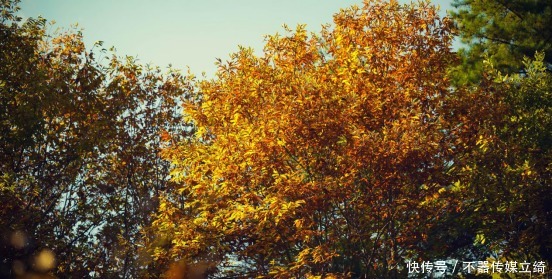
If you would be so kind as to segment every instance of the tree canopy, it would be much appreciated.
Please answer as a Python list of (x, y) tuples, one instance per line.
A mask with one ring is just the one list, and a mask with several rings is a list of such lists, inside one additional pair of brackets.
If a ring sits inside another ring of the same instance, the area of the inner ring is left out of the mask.
[[(16, 2), (3, 1), (0, 25), (0, 200), (0, 233), (2, 238), (0, 244), (0, 278), (50, 272), (55, 276), (87, 278), (91, 277), (114, 278), (143, 277), (140, 273), (149, 266), (139, 249), (144, 230), (151, 222), (151, 212), (157, 208), (159, 192), (166, 189), (169, 164), (158, 156), (161, 132), (172, 133), (183, 129), (177, 102), (186, 95), (183, 75), (173, 70), (164, 75), (159, 68), (139, 65), (131, 58), (120, 58), (105, 51), (86, 51), (80, 31), (72, 30), (51, 34), (46, 33), (47, 24), (44, 19), (31, 19), (23, 23), (16, 15)], [(57, 264), (38, 268), (40, 256), (47, 261), (54, 258)]]
[(373, 2), (343, 10), (334, 16), (335, 26), (324, 28), (320, 35), (310, 34), (301, 26), (283, 36), (277, 35), (268, 37), (263, 56), (257, 58), (250, 49), (242, 49), (226, 63), (221, 63), (216, 79), (198, 83), (198, 96), (185, 104), (185, 115), (196, 129), (194, 136), (162, 153), (173, 163), (173, 179), (180, 185), (162, 201), (158, 218), (153, 224), (171, 240), (170, 250), (157, 252), (156, 257), (180, 258), (189, 261), (204, 260), (217, 262), (222, 276), (291, 278), (296, 277), (405, 276), (404, 259), (417, 257), (430, 230), (429, 220), (436, 222), (448, 203), (440, 198), (449, 183), (443, 175), (449, 159), (446, 147), (443, 120), (438, 114), (449, 86), (446, 76), (447, 65), (452, 60), (450, 22), (441, 20), (433, 7), (426, 2), (410, 6), (396, 3)]
[(552, 70), (552, 15), (552, 5), (550, 1), (517, 0), (513, 1), (497, 0), (488, 1), (474, 0), (453, 0), (453, 6), (457, 8), (451, 14), (457, 25), (460, 39), (468, 47), (458, 51), (463, 63), (456, 69), (459, 82), (471, 82), (479, 80), (484, 70), (483, 62), (487, 56), (495, 67), (506, 73), (518, 73), (524, 70), (523, 57), (534, 57), (536, 50), (544, 53), (543, 62), (548, 71)]
[(551, 110), (550, 82), (552, 48), (551, 33), (552, 7), (550, 1), (456, 1), (452, 4), (458, 9), (452, 13), (460, 37), (467, 47), (458, 51), (462, 63), (452, 70), (454, 80), (459, 84), (476, 81), (481, 84), (475, 87), (457, 87), (451, 111), (459, 125), (457, 131), (459, 153), (455, 157), (457, 175), (455, 187), (464, 194), (457, 200), (462, 201), (465, 215), (452, 217), (475, 240), (473, 250), (493, 256), (495, 260), (508, 258), (552, 260), (550, 232), (552, 195), (550, 176)]
[[(166, 72), (103, 48), (101, 41), (87, 50), (80, 30), (49, 32), (45, 18), (23, 20), (17, 16), (17, 1), (3, 0), (0, 5), (0, 278), (425, 278), (440, 277), (435, 271), (412, 274), (410, 262), (437, 261), (474, 261), (543, 264), (547, 271), (552, 259), (552, 76), (550, 70), (550, 4), (545, 1), (454, 1), (459, 10), (442, 19), (429, 1), (401, 5), (396, 1), (364, 1), (363, 5), (343, 9), (318, 33), (308, 33), (305, 25), (285, 29), (283, 34), (268, 36), (261, 56), (243, 46), (226, 61), (217, 60), (218, 72), (211, 80), (169, 68)], [(442, 276), (488, 278), (491, 274), (448, 269)], [(468, 47), (455, 53), (450, 47), (456, 33)], [(537, 276), (546, 272), (531, 270)]]

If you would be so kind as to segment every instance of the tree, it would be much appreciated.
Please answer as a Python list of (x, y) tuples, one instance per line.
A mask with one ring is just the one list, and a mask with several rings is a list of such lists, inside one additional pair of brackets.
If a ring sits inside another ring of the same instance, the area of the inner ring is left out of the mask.
[(552, 75), (546, 69), (546, 62), (542, 53), (537, 53), (535, 60), (524, 59), (525, 74), (505, 75), (493, 67), (492, 63), (488, 62), (487, 73), (479, 86), (460, 90), (451, 96), (452, 103), (450, 113), (456, 120), (449, 121), (457, 124), (451, 134), (454, 140), (457, 151), (451, 173), (456, 179), (452, 190), (456, 195), (462, 214), (452, 217), (460, 224), (460, 229), (466, 228), (469, 233), (470, 240), (464, 245), (463, 255), (480, 253), (479, 258), (490, 258), (495, 261), (514, 260), (529, 262), (541, 261), (552, 262), (552, 218), (552, 187), (551, 174), (552, 112), (551, 101)]
[(455, 87), (448, 96), (443, 114), (449, 124), (447, 132), (454, 155), (448, 174), (453, 182), (448, 193), (450, 201), (454, 201), (456, 210), (447, 212), (429, 234), (431, 245), (428, 250), (431, 254), (438, 252), (433, 247), (443, 247), (445, 254), (461, 259), (500, 261), (551, 262), (550, 219), (551, 190), (550, 185), (550, 108), (549, 86), (551, 65), (551, 43), (550, 24), (552, 9), (549, 1), (488, 1), (456, 0), (453, 5), (458, 9), (452, 15), (461, 39), (467, 47), (458, 51), (461, 63), (451, 69)]
[[(0, 253), (0, 277), (12, 278), (35, 272), (69, 278), (120, 278), (155, 276), (154, 264), (139, 247), (148, 241), (147, 227), (151, 222), (150, 212), (158, 206), (157, 195), (167, 186), (168, 163), (160, 159), (158, 152), (162, 133), (180, 133), (185, 128), (180, 122), (178, 103), (187, 88), (184, 77), (175, 69), (163, 74), (159, 68), (140, 65), (130, 57), (123, 61), (113, 53), (111, 58), (102, 51), (87, 51), (82, 40), (82, 34), (73, 30), (52, 35), (45, 32), (45, 19), (30, 19), (24, 23), (16, 15), (18, 1), (3, 1), (1, 5), (0, 26), (0, 190), (0, 233), (2, 237)], [(39, 268), (38, 259), (54, 259), (58, 264)]]
[(303, 25), (283, 36), (268, 36), (263, 57), (256, 57), (251, 49), (242, 48), (226, 63), (219, 62), (217, 77), (210, 81), (196, 81), (196, 96), (185, 103), (185, 115), (195, 128), (194, 136), (162, 152), (173, 163), (172, 177), (178, 186), (168, 191), (161, 202), (154, 226), (160, 234), (158, 244), (151, 247), (158, 262), (184, 261), (190, 264), (205, 262), (217, 264), (215, 275), (230, 277), (274, 277), (278, 278), (307, 277), (380, 277), (405, 276), (405, 261), (420, 257), (431, 225), (437, 222), (450, 203), (440, 198), (450, 184), (445, 174), (450, 159), (443, 131), (445, 124), (438, 113), (449, 90), (446, 70), (453, 58), (450, 49), (451, 36), (449, 22), (438, 17), (434, 8), (427, 2), (411, 5), (367, 1), (362, 8), (354, 6), (334, 15), (335, 26), (325, 26), (320, 35), (308, 34)]
[(517, 0), (513, 1), (497, 0), (490, 1), (470, 0), (455, 0), (452, 5), (457, 8), (457, 12), (452, 12), (452, 17), (456, 22), (461, 40), (467, 45), (467, 49), (461, 49), (459, 53), (462, 59), (462, 64), (455, 69), (457, 80), (461, 83), (479, 81), (484, 70), (482, 64), (486, 54), (495, 67), (505, 73), (517, 73), (524, 70), (523, 57), (533, 57), (536, 51), (540, 51), (545, 54), (544, 63), (548, 70), (552, 70), (552, 32), (550, 26), (552, 26), (552, 3), (546, 0), (540, 1)]
[[(451, 214), (450, 219), (459, 224), (457, 232), (462, 231), (465, 239), (461, 244), (450, 248), (460, 255), (476, 255), (480, 258), (550, 261), (550, 211), (551, 196), (550, 183), (550, 141), (550, 73), (552, 66), (552, 36), (550, 28), (552, 16), (552, 7), (550, 1), (488, 1), (456, 0), (453, 5), (458, 9), (451, 14), (456, 23), (460, 37), (468, 47), (459, 51), (462, 63), (451, 70), (457, 86), (451, 100), (448, 114), (453, 116), (451, 131), (456, 152), (452, 174), (456, 176), (454, 187), (462, 214)], [(461, 86), (476, 82), (478, 86)]]
[(186, 135), (185, 128), (181, 120), (180, 105), (181, 99), (186, 97), (188, 88), (185, 77), (177, 70), (171, 69), (164, 75), (159, 68), (141, 65), (129, 56), (124, 62), (113, 56), (105, 75), (108, 82), (104, 86), (107, 93), (105, 112), (112, 119), (110, 129), (113, 133), (102, 135), (109, 143), (104, 150), (97, 151), (100, 159), (90, 163), (86, 169), (87, 178), (96, 186), (103, 195), (106, 207), (101, 208), (105, 223), (97, 237), (105, 244), (104, 251), (105, 263), (98, 273), (102, 278), (108, 275), (118, 278), (156, 276), (157, 269), (145, 250), (141, 248), (155, 235), (147, 229), (151, 224), (151, 213), (159, 206), (158, 198), (168, 185), (169, 163), (159, 157), (159, 149), (163, 141), (162, 136), (171, 135), (176, 139)]

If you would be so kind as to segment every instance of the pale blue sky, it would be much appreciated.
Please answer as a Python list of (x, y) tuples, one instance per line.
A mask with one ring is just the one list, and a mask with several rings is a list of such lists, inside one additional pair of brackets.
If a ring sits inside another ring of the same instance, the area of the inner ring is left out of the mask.
[[(231, 52), (237, 51), (239, 45), (254, 48), (258, 54), (262, 50), (264, 35), (282, 32), (282, 23), (292, 27), (299, 23), (305, 23), (310, 31), (318, 32), (322, 24), (332, 22), (332, 15), (340, 9), (354, 4), (363, 5), (361, 0), (342, 0), (338, 1), (320, 0), (232, 0), (163, 0), (159, 1), (145, 0), (22, 0), (20, 4), (22, 17), (34, 17), (41, 15), (47, 19), (56, 21), (56, 26), (64, 28), (76, 23), (82, 28), (86, 45), (89, 49), (95, 41), (104, 40), (104, 47), (115, 46), (119, 55), (129, 55), (137, 57), (139, 61), (165, 67), (170, 64), (177, 68), (184, 69), (188, 65), (193, 73), (200, 74), (204, 71), (211, 77), (216, 70), (214, 63), (216, 58), (226, 59)], [(450, 9), (450, 0), (433, 0), (433, 3), (440, 5), (442, 10)]]

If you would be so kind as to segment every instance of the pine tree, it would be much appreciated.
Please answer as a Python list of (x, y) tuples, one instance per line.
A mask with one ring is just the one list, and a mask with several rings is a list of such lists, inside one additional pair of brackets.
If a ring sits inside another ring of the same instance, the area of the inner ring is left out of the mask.
[(450, 14), (456, 23), (461, 41), (468, 46), (458, 51), (463, 63), (453, 71), (458, 83), (462, 83), (478, 81), (483, 73), (483, 59), (486, 55), (496, 68), (507, 73), (514, 73), (525, 72), (524, 66), (522, 62), (524, 56), (532, 58), (538, 50), (545, 54), (544, 62), (548, 70), (552, 70), (552, 18), (552, 2), (548, 0), (516, 0), (512, 1), (498, 0), (487, 1), (479, 0), (454, 0), (453, 5), (458, 10)]

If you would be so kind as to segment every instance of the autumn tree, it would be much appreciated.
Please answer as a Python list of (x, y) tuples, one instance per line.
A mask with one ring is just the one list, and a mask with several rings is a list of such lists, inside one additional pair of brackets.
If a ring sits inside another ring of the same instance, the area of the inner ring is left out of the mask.
[[(0, 176), (0, 231), (2, 239), (0, 253), (0, 278), (11, 278), (37, 272), (68, 278), (121, 278), (155, 276), (154, 264), (138, 246), (149, 240), (141, 238), (150, 222), (150, 214), (158, 205), (157, 195), (167, 186), (168, 163), (160, 159), (158, 152), (162, 134), (179, 133), (184, 127), (179, 120), (178, 101), (187, 89), (184, 76), (174, 69), (164, 74), (159, 68), (141, 65), (131, 58), (124, 59), (100, 50), (100, 43), (90, 51), (85, 48), (81, 33), (73, 30), (52, 34), (46, 33), (46, 22), (42, 19), (30, 19), (23, 23), (16, 15), (18, 1), (2, 1), (0, 19)], [(42, 269), (37, 269), (36, 259), (43, 252), (58, 263)]]
[(214, 276), (239, 277), (311, 278), (389, 277), (406, 276), (405, 261), (420, 257), (429, 231), (450, 205), (441, 196), (450, 184), (445, 174), (451, 159), (446, 143), (445, 123), (438, 113), (449, 90), (446, 70), (452, 58), (450, 47), (451, 38), (449, 21), (438, 17), (434, 7), (427, 2), (403, 6), (395, 2), (365, 1), (363, 8), (355, 6), (342, 10), (334, 16), (334, 26), (324, 26), (320, 35), (309, 34), (301, 24), (294, 32), (286, 28), (286, 35), (268, 36), (263, 56), (257, 58), (251, 49), (242, 48), (225, 63), (220, 62), (216, 79), (196, 82), (195, 98), (185, 104), (185, 117), (195, 128), (195, 135), (162, 153), (173, 164), (172, 177), (178, 186), (168, 191), (161, 203), (154, 225), (164, 241), (151, 249), (159, 263), (180, 260), (190, 263), (210, 262), (218, 264)]
[[(104, 254), (107, 258), (106, 268), (116, 277), (144, 277), (148, 275), (156, 276), (157, 271), (146, 251), (140, 248), (154, 236), (147, 230), (151, 222), (151, 214), (158, 206), (158, 198), (170, 182), (168, 180), (169, 163), (159, 157), (159, 149), (163, 142), (162, 138), (172, 134), (175, 140), (186, 134), (186, 127), (181, 120), (180, 102), (187, 94), (188, 87), (185, 78), (179, 71), (171, 69), (165, 74), (158, 68), (138, 64), (133, 58), (127, 57), (125, 62), (113, 57), (106, 72), (107, 83), (105, 89), (109, 97), (104, 109), (112, 119), (111, 125), (112, 135), (102, 135), (110, 143), (100, 154), (101, 159), (92, 163), (86, 168), (87, 176), (102, 193), (108, 207), (103, 208), (106, 222), (97, 238), (109, 247)], [(101, 277), (106, 275), (106, 271), (100, 271)], [(148, 268), (145, 274), (143, 268)]]
[(552, 2), (545, 0), (534, 1), (522, 0), (509, 1), (501, 0), (486, 1), (476, 0), (455, 0), (452, 5), (456, 8), (451, 14), (458, 28), (458, 33), (461, 40), (466, 46), (458, 51), (463, 61), (455, 70), (455, 75), (460, 83), (479, 81), (484, 70), (483, 63), (486, 55), (496, 68), (506, 73), (517, 73), (524, 70), (523, 57), (533, 57), (536, 51), (540, 51), (545, 54), (544, 63), (548, 71), (552, 70), (552, 18)]
[[(551, 38), (550, 29), (552, 8), (549, 1), (455, 1), (453, 5), (457, 8), (452, 14), (458, 29), (459, 35), (466, 47), (458, 52), (462, 63), (451, 70), (457, 85), (455, 93), (449, 96), (450, 105), (445, 112), (451, 116), (450, 133), (456, 154), (450, 175), (454, 176), (454, 191), (461, 213), (450, 214), (431, 235), (443, 239), (443, 235), (451, 233), (460, 236), (459, 241), (434, 241), (435, 245), (444, 247), (457, 257), (502, 260), (550, 261), (550, 208), (552, 193), (550, 187), (550, 102)], [(477, 86), (460, 86), (474, 81)], [(448, 229), (454, 224), (456, 229)]]
[(486, 73), (479, 86), (461, 89), (450, 96), (451, 106), (449, 110), (455, 128), (450, 131), (457, 152), (450, 172), (455, 181), (451, 190), (462, 214), (452, 214), (447, 217), (456, 224), (456, 231), (464, 231), (465, 242), (452, 248), (459, 256), (500, 261), (512, 260), (528, 262), (552, 262), (551, 214), (552, 196), (551, 166), (552, 120), (552, 98), (550, 94), (552, 78), (551, 74), (547, 71), (543, 53), (537, 53), (535, 60), (524, 59), (524, 68), (526, 73), (507, 75), (497, 70), (491, 62), (487, 60)]

